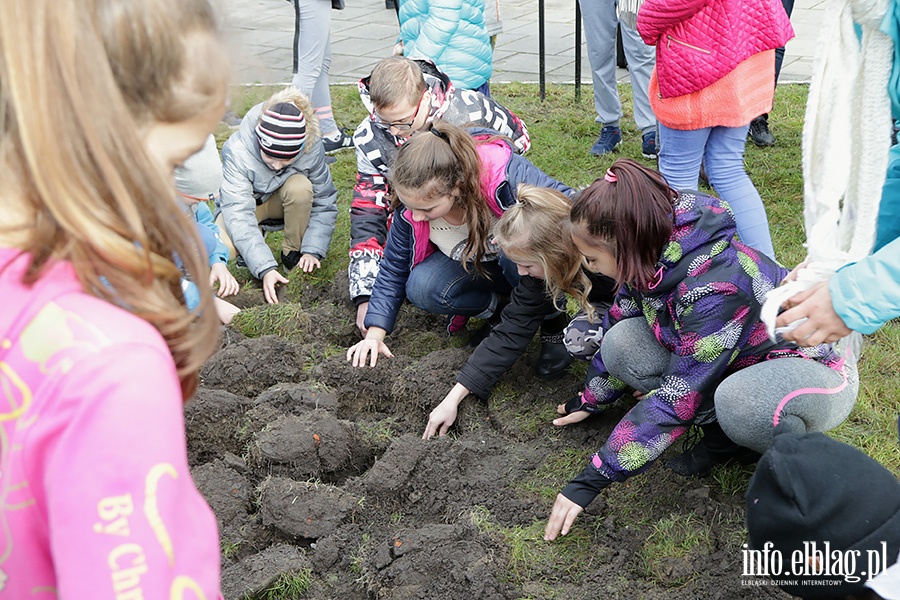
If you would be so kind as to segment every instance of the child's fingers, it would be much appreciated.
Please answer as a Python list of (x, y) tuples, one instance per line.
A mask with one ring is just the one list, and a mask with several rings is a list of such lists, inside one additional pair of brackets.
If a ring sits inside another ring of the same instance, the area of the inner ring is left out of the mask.
[(557, 426), (564, 426), (580, 422), (589, 417), (590, 413), (586, 411), (580, 410), (567, 415), (553, 420), (553, 424)]

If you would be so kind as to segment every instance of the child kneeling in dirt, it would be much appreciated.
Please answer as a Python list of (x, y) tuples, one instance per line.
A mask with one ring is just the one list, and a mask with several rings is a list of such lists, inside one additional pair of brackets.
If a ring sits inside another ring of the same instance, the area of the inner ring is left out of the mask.
[[(568, 320), (545, 295), (543, 282), (528, 276), (521, 278), (515, 265), (490, 240), (490, 231), (497, 218), (516, 203), (515, 192), (520, 182), (556, 189), (566, 195), (574, 193), (570, 188), (546, 175), (524, 158), (515, 154), (510, 143), (487, 129), (468, 130), (445, 123), (435, 123), (430, 130), (412, 137), (400, 150), (391, 172), (391, 182), (397, 197), (393, 221), (365, 320), (366, 338), (349, 349), (346, 357), (356, 366), (375, 365), (379, 354), (393, 356), (383, 340), (392, 328), (404, 297), (427, 312), (451, 315), (453, 319), (494, 318), (496, 333), (475, 353), (479, 360), (469, 360), (447, 398), (459, 403), (469, 392), (486, 398), (495, 383), (523, 351), (545, 319), (555, 338), (544, 339), (537, 367), (538, 374), (547, 377), (559, 376), (572, 361), (562, 342), (562, 330)], [(506, 308), (507, 296), (516, 289)]]
[[(586, 309), (581, 318), (582, 327), (592, 323), (599, 330), (599, 322), (614, 296), (615, 282), (611, 278), (584, 271), (569, 231), (570, 200), (557, 190), (524, 185), (519, 186), (516, 203), (503, 214), (493, 231), (494, 241), (509, 260), (515, 264), (521, 281), (512, 292), (511, 305), (545, 304), (564, 312), (567, 293), (579, 300)], [(504, 318), (467, 361), (475, 365), (498, 365), (499, 378), (524, 351), (533, 334), (522, 330), (514, 320)], [(427, 439), (435, 435), (444, 435), (455, 420), (462, 397), (451, 394), (432, 411), (423, 437)], [(569, 340), (564, 342), (570, 351), (575, 343)]]
[(284, 230), (281, 261), (287, 272), (299, 266), (305, 273), (320, 268), (320, 262), (326, 255), (336, 223), (337, 207), (337, 192), (325, 159), (325, 150), (319, 133), (318, 122), (310, 102), (301, 92), (289, 88), (275, 94), (265, 102), (254, 107), (245, 115), (238, 130), (225, 143), (222, 150), (224, 172), (216, 224), (224, 231), (223, 240), (234, 254), (240, 254), (253, 276), (262, 281), (265, 298), (270, 303), (277, 303), (276, 285), (289, 283), (277, 270), (277, 263), (264, 238), (259, 224), (283, 224)]
[(838, 426), (851, 412), (859, 389), (854, 357), (846, 361), (830, 343), (799, 350), (793, 342), (771, 342), (760, 318), (761, 300), (787, 276), (787, 270), (737, 238), (734, 218), (727, 204), (716, 197), (670, 188), (659, 173), (622, 158), (574, 200), (571, 217), (573, 239), (590, 270), (612, 276), (622, 285), (604, 320), (602, 341), (589, 369), (583, 395), (558, 407), (557, 426), (575, 423), (604, 410), (631, 389), (639, 401), (617, 425), (607, 441), (581, 473), (558, 495), (544, 534), (548, 541), (568, 532), (575, 518), (604, 488), (646, 470), (662, 453), (694, 424), (703, 429), (703, 439), (667, 463), (667, 467), (682, 475), (706, 476), (713, 465), (733, 460), (753, 460), (772, 443), (774, 426), (780, 423), (795, 432), (822, 431)]

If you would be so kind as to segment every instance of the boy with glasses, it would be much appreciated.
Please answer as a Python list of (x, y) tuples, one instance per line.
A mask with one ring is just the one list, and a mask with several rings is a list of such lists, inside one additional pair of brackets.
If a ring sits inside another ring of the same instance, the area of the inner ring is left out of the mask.
[(524, 153), (531, 145), (526, 127), (519, 117), (495, 101), (474, 90), (456, 90), (449, 78), (431, 62), (423, 59), (412, 60), (402, 57), (390, 57), (379, 62), (370, 75), (359, 82), (360, 97), (370, 114), (357, 128), (353, 138), (356, 149), (358, 170), (350, 215), (351, 231), (349, 275), (350, 297), (357, 306), (357, 326), (365, 336), (364, 319), (386, 241), (390, 211), (388, 172), (400, 146), (412, 135), (437, 119), (458, 125), (473, 124), (492, 129), (512, 139), (517, 153)]

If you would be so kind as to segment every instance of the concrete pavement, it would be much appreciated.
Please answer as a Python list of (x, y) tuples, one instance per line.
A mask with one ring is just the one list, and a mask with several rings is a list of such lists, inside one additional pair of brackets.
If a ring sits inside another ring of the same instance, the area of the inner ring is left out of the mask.
[[(291, 79), (294, 12), (291, 3), (284, 0), (218, 0), (237, 84), (288, 84)], [(353, 83), (369, 73), (377, 60), (390, 55), (397, 38), (398, 28), (394, 11), (384, 9), (384, 0), (347, 0), (347, 9), (332, 12), (332, 60), (330, 79), (332, 84)], [(498, 37), (494, 55), (492, 82), (538, 82), (538, 0), (501, 0), (501, 14), (504, 30)], [(574, 0), (545, 0), (546, 82), (570, 83), (575, 80)], [(810, 79), (814, 47), (825, 0), (796, 0), (792, 21), (797, 37), (788, 43), (780, 82), (806, 82)], [(581, 81), (588, 88), (591, 81), (586, 49), (582, 47)], [(627, 71), (618, 69), (619, 81), (628, 81)]]

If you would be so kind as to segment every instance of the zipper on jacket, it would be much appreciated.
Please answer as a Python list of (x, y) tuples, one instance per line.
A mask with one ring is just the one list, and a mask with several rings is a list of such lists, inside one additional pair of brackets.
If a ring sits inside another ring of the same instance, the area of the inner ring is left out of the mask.
[(671, 37), (673, 36), (667, 33), (667, 48), (670, 47), (672, 42), (680, 45), (694, 50), (700, 52), (707, 54), (713, 54), (710, 50), (696, 46), (678, 39)]

